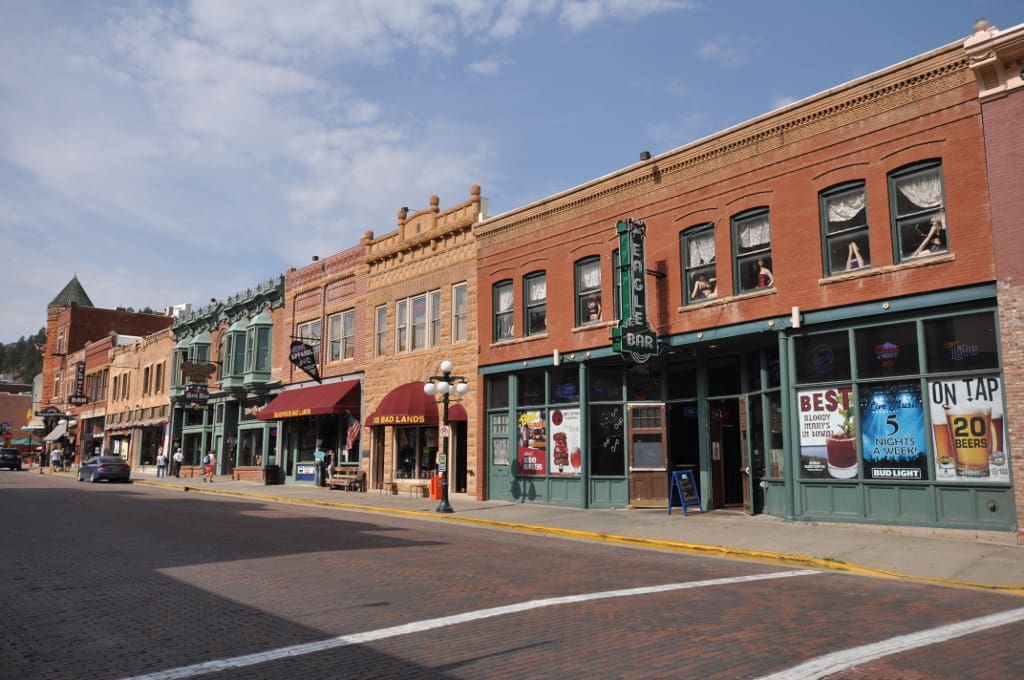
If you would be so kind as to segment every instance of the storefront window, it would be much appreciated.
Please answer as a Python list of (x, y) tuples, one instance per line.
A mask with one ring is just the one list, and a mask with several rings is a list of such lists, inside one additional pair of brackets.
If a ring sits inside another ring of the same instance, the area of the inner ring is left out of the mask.
[(437, 446), (437, 427), (395, 427), (396, 458), (395, 479), (427, 479), (435, 475)]
[(623, 476), (625, 472), (625, 461), (624, 442), (625, 438), (623, 408), (621, 405), (608, 405), (591, 407), (590, 436), (590, 474), (594, 476)]
[(487, 405), (488, 409), (494, 409), (507, 408), (509, 404), (508, 385), (508, 376), (490, 376), (486, 378), (487, 392)]
[(995, 318), (992, 313), (981, 313), (941, 319), (924, 321), (927, 369), (932, 372), (948, 372), (971, 371), (999, 368), (999, 362)]
[(846, 331), (840, 331), (797, 338), (795, 344), (795, 358), (797, 379), (797, 383), (812, 383), (851, 379), (851, 366), (848, 335)]
[(629, 401), (652, 401), (661, 399), (661, 385), (659, 369), (655, 365), (638, 364), (630, 367), (627, 371), (627, 393)]
[(708, 387), (709, 395), (726, 395), (737, 394), (741, 391), (739, 359), (735, 357), (727, 357), (719, 359), (714, 359), (708, 362)]
[(240, 433), (239, 451), (238, 462), (238, 466), (260, 466), (263, 464), (262, 459), (262, 440), (263, 430), (261, 429), (243, 430)]
[(856, 343), (858, 376), (870, 378), (914, 374), (919, 373), (918, 348), (915, 324), (911, 323), (876, 327), (857, 330), (855, 334)]
[(683, 364), (672, 364), (668, 366), (668, 400), (696, 398), (697, 394), (697, 377), (695, 364), (691, 363)]
[(622, 386), (622, 370), (616, 367), (593, 367), (589, 374), (589, 397), (592, 402), (613, 401), (621, 401), (623, 397)]
[(534, 371), (536, 372), (522, 373), (518, 375), (518, 399), (517, 403), (520, 405), (539, 405), (545, 403), (545, 375), (544, 371)]
[(552, 403), (577, 403), (579, 400), (579, 372), (577, 368), (572, 366), (552, 370), (550, 376), (550, 397), (549, 401)]
[(490, 419), (490, 425), (492, 460), (494, 465), (500, 465), (505, 466), (509, 465), (508, 445), (509, 441), (508, 414), (491, 414)]

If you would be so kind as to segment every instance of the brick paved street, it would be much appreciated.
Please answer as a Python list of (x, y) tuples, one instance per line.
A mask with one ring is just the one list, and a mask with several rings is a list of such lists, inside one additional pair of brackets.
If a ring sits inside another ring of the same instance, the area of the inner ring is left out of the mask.
[[(216, 678), (753, 678), (781, 671), (827, 653), (1024, 606), (1023, 599), (995, 593), (833, 573), (814, 573), (767, 578), (796, 570), (784, 566), (686, 555), (328, 508), (278, 504), (135, 485), (78, 484), (66, 478), (12, 472), (0, 477), (0, 509), (9, 526), (0, 553), (7, 577), (0, 586), (7, 633), (0, 644), (0, 676), (16, 678), (204, 677), (193, 665), (261, 654), (256, 661), (216, 672)], [(1015, 678), (1024, 674), (1024, 663), (1017, 651), (1024, 624), (1019, 621), (840, 670), (834, 678)], [(753, 576), (764, 579), (535, 606), (540, 599)], [(523, 607), (467, 621), (425, 621), (511, 605)], [(292, 654), (279, 651), (303, 643), (311, 647)], [(408, 624), (409, 630), (384, 630)]]

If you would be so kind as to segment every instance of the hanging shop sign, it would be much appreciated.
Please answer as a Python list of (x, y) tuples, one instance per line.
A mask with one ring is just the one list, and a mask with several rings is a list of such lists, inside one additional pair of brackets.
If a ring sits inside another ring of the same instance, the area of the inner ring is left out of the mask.
[(619, 261), (618, 266), (621, 318), (618, 325), (612, 329), (612, 346), (614, 351), (630, 355), (634, 362), (643, 363), (659, 352), (658, 336), (650, 327), (647, 314), (645, 247), (646, 227), (642, 221), (630, 219), (618, 222), (616, 227), (619, 237)]
[(311, 345), (304, 342), (300, 339), (296, 339), (292, 341), (290, 348), (290, 359), (291, 363), (308, 374), (313, 379), (320, 383), (322, 382), (319, 375), (316, 353)]
[(181, 367), (183, 382), (195, 384), (207, 384), (216, 370), (216, 365), (208, 362), (201, 362), (183, 361)]
[(80, 393), (76, 393), (68, 397), (68, 403), (73, 406), (80, 406), (84, 405), (89, 402), (89, 398), (85, 395)]
[(183, 397), (186, 402), (201, 403), (206, 403), (210, 397), (209, 391), (205, 385), (189, 385), (185, 391)]

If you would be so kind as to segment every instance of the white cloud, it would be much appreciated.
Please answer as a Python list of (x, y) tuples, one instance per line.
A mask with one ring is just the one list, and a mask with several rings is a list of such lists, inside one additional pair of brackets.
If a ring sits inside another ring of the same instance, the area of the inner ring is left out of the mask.
[(699, 3), (686, 0), (566, 0), (561, 7), (560, 21), (572, 31), (582, 31), (599, 22), (612, 19), (633, 20), (659, 13), (671, 11), (690, 10), (699, 7)]
[(738, 67), (748, 62), (750, 57), (748, 45), (739, 43), (731, 38), (721, 37), (714, 40), (705, 42), (698, 48), (697, 53), (703, 59), (716, 62), (729, 67)]
[(502, 63), (499, 59), (492, 57), (487, 59), (471, 63), (467, 68), (467, 70), (478, 75), (493, 76), (499, 73)]

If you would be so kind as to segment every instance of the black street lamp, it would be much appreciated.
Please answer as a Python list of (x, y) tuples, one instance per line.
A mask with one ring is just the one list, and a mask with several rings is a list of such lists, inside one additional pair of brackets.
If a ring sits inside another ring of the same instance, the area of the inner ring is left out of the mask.
[(450, 450), (451, 429), (449, 419), (449, 402), (452, 394), (465, 395), (470, 389), (463, 376), (452, 375), (453, 365), (451, 361), (445, 360), (440, 363), (440, 375), (430, 376), (424, 386), (425, 395), (433, 396), (438, 393), (442, 395), (443, 413), (443, 424), (441, 435), (443, 442), (443, 455), (439, 462), (441, 500), (435, 512), (452, 514), (453, 510), (448, 499), (448, 465)]

